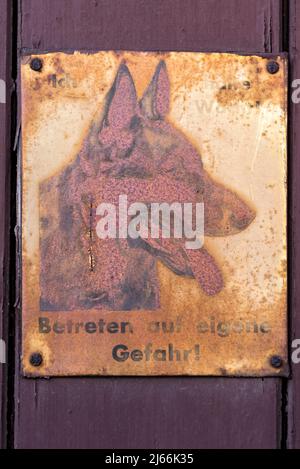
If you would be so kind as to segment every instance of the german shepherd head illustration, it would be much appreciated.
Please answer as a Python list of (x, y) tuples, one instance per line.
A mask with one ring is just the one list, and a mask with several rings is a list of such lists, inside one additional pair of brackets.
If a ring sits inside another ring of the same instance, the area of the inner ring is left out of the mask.
[(141, 100), (138, 100), (133, 79), (126, 65), (122, 62), (107, 97), (101, 118), (94, 121), (78, 155), (61, 173), (45, 180), (40, 187), (41, 310), (105, 309), (119, 311), (158, 309), (159, 305), (159, 287), (157, 273), (157, 260), (161, 262), (176, 274), (194, 278), (206, 295), (216, 295), (222, 290), (224, 283), (221, 271), (214, 259), (204, 247), (197, 250), (186, 249), (184, 239), (99, 239), (95, 234), (97, 220), (96, 207), (101, 202), (117, 203), (119, 194), (127, 194), (128, 201), (155, 202), (204, 202), (204, 235), (214, 237), (234, 235), (247, 228), (255, 217), (255, 213), (237, 194), (214, 181), (204, 169), (200, 154), (184, 134), (167, 119), (170, 108), (170, 85), (165, 61), (160, 61), (152, 79)]

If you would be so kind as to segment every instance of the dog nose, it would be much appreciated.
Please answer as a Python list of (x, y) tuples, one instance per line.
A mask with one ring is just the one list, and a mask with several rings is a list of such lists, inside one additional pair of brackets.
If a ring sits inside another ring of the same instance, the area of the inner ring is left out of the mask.
[(240, 214), (238, 214), (232, 213), (230, 218), (231, 220), (232, 225), (236, 228), (240, 230), (242, 230), (246, 228), (251, 224), (254, 219), (256, 215), (254, 211), (250, 209), (247, 209), (247, 210)]

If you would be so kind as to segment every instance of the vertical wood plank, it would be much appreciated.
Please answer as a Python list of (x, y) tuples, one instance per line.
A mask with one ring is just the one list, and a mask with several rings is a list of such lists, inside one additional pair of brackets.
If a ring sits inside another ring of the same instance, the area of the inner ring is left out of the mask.
[[(10, 39), (11, 30), (10, 26), (11, 18), (11, 13), (10, 2), (6, 0), (0, 0), (0, 339), (7, 343), (8, 301), (7, 299), (8, 291), (7, 285), (8, 251), (9, 215), (9, 170), (10, 126)], [(6, 406), (7, 364), (0, 364), (0, 395), (1, 403), (0, 414), (1, 436), (0, 447), (5, 447), (6, 433)]]
[[(23, 379), (17, 369), (15, 380), (15, 444), (17, 448), (224, 448), (275, 448), (279, 446), (281, 426), (280, 410), (281, 396), (281, 381), (276, 379), (177, 378), (67, 378), (44, 380)], [(268, 52), (278, 52), (281, 47), (281, 0), (163, 0), (44, 0), (42, 9), (40, 0), (20, 0), (21, 22), (21, 50), (103, 49), (164, 50)]]
[[(300, 279), (300, 188), (299, 180), (300, 176), (300, 103), (294, 104), (291, 99), (290, 104), (290, 182), (290, 219), (292, 230), (291, 234), (290, 267), (291, 277), (290, 281), (291, 293), (291, 300), (290, 304), (291, 316), (291, 342), (295, 339), (300, 339), (300, 297), (299, 293)], [(292, 379), (288, 385), (288, 448), (300, 448), (300, 364), (292, 364)], [(300, 78), (300, 3), (296, 0), (290, 0), (289, 48), (290, 50), (290, 82)]]

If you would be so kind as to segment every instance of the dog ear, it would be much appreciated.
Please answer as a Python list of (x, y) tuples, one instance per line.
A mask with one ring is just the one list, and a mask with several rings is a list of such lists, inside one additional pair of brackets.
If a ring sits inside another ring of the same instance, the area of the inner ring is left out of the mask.
[(102, 129), (101, 130), (99, 136), (100, 141), (103, 141), (108, 146), (110, 142), (106, 140), (111, 136), (112, 140), (119, 131), (130, 129), (130, 125), (133, 119), (136, 114), (138, 105), (136, 92), (132, 77), (126, 65), (122, 63), (119, 68), (115, 80), (111, 89), (108, 94)]
[(154, 120), (162, 119), (166, 116), (169, 111), (170, 84), (165, 62), (161, 60), (157, 67), (154, 75), (140, 102), (140, 106), (142, 111), (144, 115), (150, 119), (156, 119)]

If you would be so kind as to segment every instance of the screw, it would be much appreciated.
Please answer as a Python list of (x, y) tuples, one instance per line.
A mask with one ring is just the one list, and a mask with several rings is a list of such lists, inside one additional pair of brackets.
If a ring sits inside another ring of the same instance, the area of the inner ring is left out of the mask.
[(277, 355), (273, 355), (270, 360), (270, 363), (272, 367), (276, 368), (280, 368), (282, 366), (283, 362), (281, 357)]
[(279, 71), (280, 67), (277, 61), (272, 60), (268, 62), (267, 67), (267, 71), (271, 74), (275, 74)]
[(30, 65), (30, 66), (33, 71), (40, 72), (42, 70), (43, 64), (42, 60), (39, 58), (35, 58), (31, 60)]
[(43, 362), (43, 358), (41, 354), (39, 353), (33, 353), (30, 357), (30, 364), (35, 367), (37, 367), (41, 366), (42, 362)]

